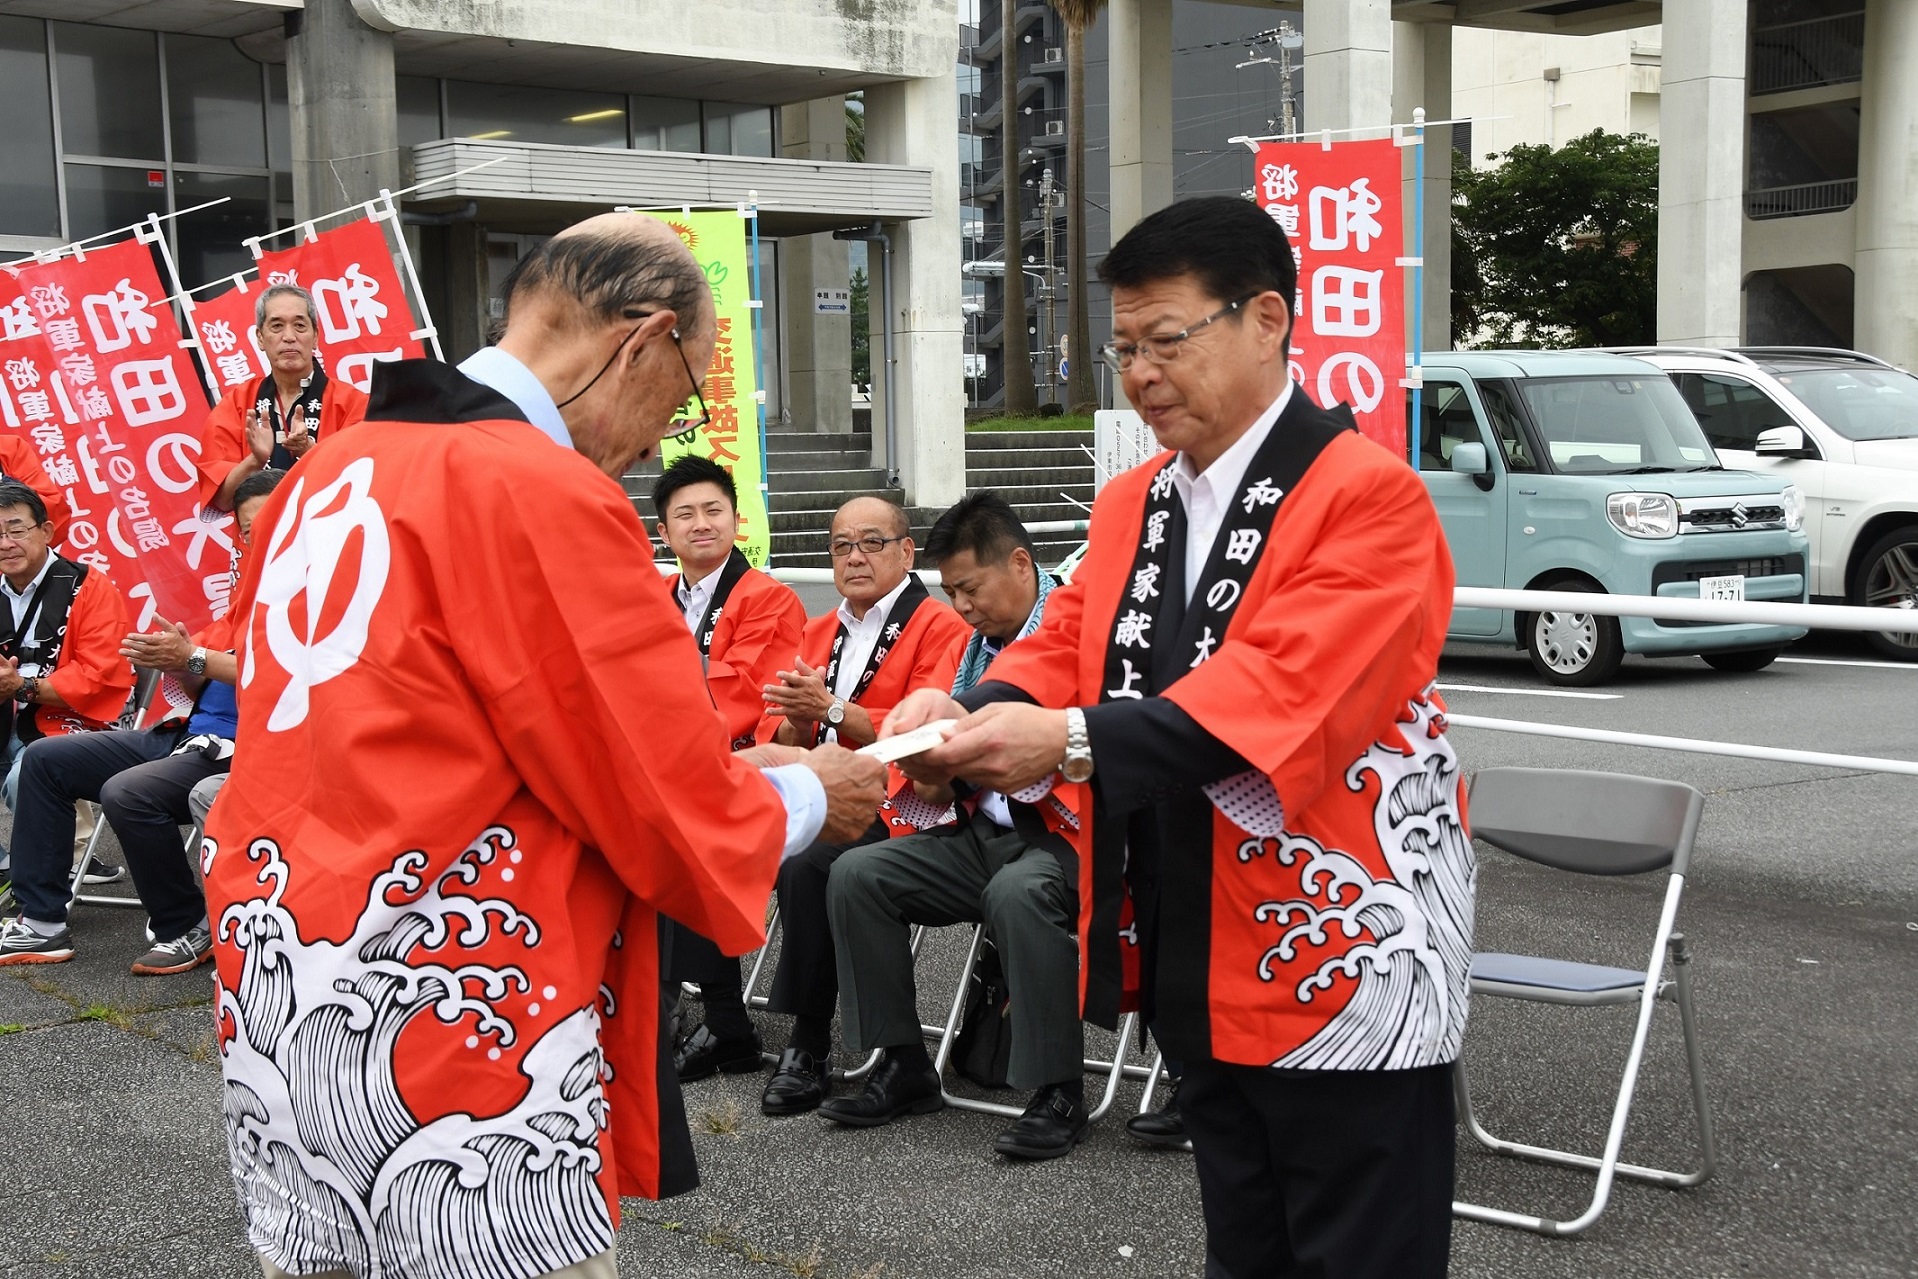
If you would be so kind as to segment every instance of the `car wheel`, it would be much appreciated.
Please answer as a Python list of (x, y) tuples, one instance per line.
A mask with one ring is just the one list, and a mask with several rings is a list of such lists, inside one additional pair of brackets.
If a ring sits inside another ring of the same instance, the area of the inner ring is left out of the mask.
[(1779, 647), (1729, 652), (1709, 652), (1701, 655), (1707, 664), (1717, 670), (1729, 672), (1755, 672), (1770, 666), (1784, 650)]
[[(1618, 619), (1596, 614), (1545, 609), (1529, 615), (1525, 632), (1526, 649), (1535, 670), (1547, 682), (1562, 686), (1591, 686), (1609, 681), (1618, 669), (1624, 655)], [(1587, 582), (1574, 579), (1548, 583), (1541, 590), (1599, 593)]]
[(1904, 661), (1918, 661), (1918, 525), (1892, 530), (1873, 545), (1860, 563), (1852, 591), (1852, 603), (1861, 606), (1911, 610), (1910, 630), (1865, 633), (1867, 640), (1882, 654)]

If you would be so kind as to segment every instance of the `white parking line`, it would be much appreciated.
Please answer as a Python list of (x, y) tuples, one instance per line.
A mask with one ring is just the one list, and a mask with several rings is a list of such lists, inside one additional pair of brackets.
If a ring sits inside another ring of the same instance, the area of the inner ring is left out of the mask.
[(1599, 693), (1559, 689), (1542, 689), (1460, 684), (1440, 682), (1435, 685), (1439, 690), (1474, 692), (1596, 700), (1620, 700), (1624, 695), (1613, 693)]
[(1847, 659), (1822, 659), (1799, 657), (1780, 657), (1776, 661), (1788, 663), (1864, 667), (1918, 672), (1918, 664), (1902, 662)]

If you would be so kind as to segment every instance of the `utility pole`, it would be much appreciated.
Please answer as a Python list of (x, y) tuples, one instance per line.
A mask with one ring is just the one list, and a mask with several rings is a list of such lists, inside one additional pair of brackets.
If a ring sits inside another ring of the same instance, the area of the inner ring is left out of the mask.
[(1042, 356), (1042, 379), (1047, 388), (1047, 403), (1057, 402), (1057, 340), (1056, 293), (1054, 267), (1055, 225), (1054, 209), (1056, 201), (1062, 201), (1062, 194), (1056, 191), (1053, 172), (1048, 166), (1042, 172), (1039, 192), (1043, 223), (1044, 280), (1040, 286), (1040, 296), (1044, 304), (1044, 325), (1041, 344)]
[(1288, 22), (1282, 21), (1277, 29), (1279, 52), (1279, 63), (1282, 81), (1282, 99), (1281, 132), (1286, 135), (1296, 135), (1297, 126), (1293, 92), (1293, 50), (1302, 47), (1302, 40)]

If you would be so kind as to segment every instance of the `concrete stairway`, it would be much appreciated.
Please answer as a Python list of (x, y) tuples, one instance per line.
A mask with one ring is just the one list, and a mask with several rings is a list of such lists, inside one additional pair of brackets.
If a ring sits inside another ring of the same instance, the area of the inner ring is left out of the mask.
[[(1092, 446), (1091, 431), (1043, 430), (1018, 432), (967, 432), (967, 482), (969, 491), (990, 488), (1009, 500), (1026, 523), (1084, 520), (1093, 497), (1094, 467), (1088, 451)], [(1054, 567), (1084, 540), (1083, 533), (1043, 533), (1033, 535), (1040, 564)]]

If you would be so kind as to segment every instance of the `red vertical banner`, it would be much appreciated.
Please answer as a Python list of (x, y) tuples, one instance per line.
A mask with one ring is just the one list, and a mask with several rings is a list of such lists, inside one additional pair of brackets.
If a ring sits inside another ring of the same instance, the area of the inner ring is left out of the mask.
[(363, 391), (368, 387), (373, 362), (417, 358), (424, 354), (423, 344), (412, 336), (415, 326), (407, 296), (394, 265), (385, 232), (379, 224), (365, 219), (337, 227), (288, 249), (264, 253), (259, 263), (260, 279), (268, 285), (294, 282), (313, 295), (319, 328), (318, 346), (329, 377), (345, 380)]
[(208, 300), (195, 302), (190, 311), (192, 324), (207, 362), (223, 394), (236, 386), (248, 385), (270, 374), (271, 367), (259, 343), (255, 321), (255, 304), (262, 288), (258, 283), (242, 280), (232, 288)]
[(210, 405), (146, 246), (132, 239), (90, 253), (21, 269), (17, 284), (31, 308), (78, 420), (67, 425), (70, 467), (57, 456), (42, 461), (55, 482), (76, 481), (66, 492), (74, 512), (64, 553), (107, 573), (128, 598), (140, 629), (150, 628), (156, 615), (198, 630), (224, 611), (230, 588), (231, 520), (201, 521), (195, 499), (200, 428)]
[(1259, 204), (1289, 236), (1299, 274), (1290, 356), (1290, 374), (1320, 405), (1350, 404), (1362, 432), (1403, 458), (1406, 448), (1405, 401), (1399, 385), (1405, 374), (1405, 282), (1399, 260), (1403, 245), (1400, 150), (1390, 138), (1373, 141), (1265, 143), (1258, 146), (1254, 190)]

